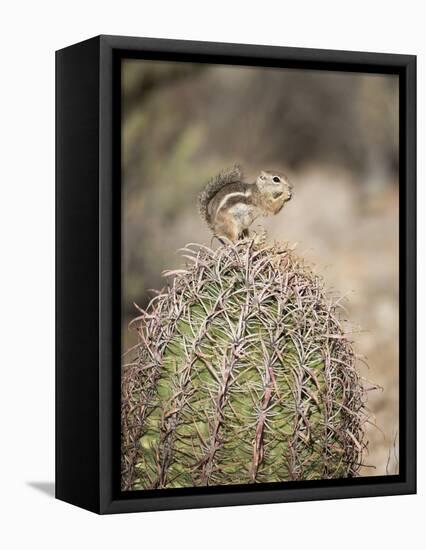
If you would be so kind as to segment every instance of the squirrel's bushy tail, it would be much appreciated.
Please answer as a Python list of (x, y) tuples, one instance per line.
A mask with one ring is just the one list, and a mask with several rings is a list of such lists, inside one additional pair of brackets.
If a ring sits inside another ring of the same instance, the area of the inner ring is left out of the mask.
[(198, 209), (201, 217), (208, 225), (213, 230), (211, 220), (208, 210), (208, 205), (211, 199), (225, 186), (231, 183), (242, 181), (242, 172), (240, 166), (236, 165), (232, 169), (228, 169), (221, 172), (210, 180), (202, 192), (198, 195)]

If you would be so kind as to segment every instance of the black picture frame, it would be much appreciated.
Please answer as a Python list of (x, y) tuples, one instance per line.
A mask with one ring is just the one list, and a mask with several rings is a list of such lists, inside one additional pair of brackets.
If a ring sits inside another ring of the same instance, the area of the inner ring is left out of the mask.
[[(109, 36), (99, 36), (56, 52), (56, 498), (101, 514), (155, 510), (405, 494), (416, 493), (416, 56), (405, 55), (324, 50)], [(120, 59), (124, 57), (324, 70), (394, 74), (399, 75), (400, 91), (400, 343), (400, 474), (388, 476), (259, 485), (120, 492), (120, 314), (120, 286), (121, 282), (120, 251)]]

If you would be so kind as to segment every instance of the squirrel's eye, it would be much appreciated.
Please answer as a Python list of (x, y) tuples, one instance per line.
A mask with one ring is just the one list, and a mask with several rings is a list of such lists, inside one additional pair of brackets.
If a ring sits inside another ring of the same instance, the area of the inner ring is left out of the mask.
[(278, 183), (280, 182), (280, 178), (276, 176), (274, 177), (273, 178), (273, 182)]

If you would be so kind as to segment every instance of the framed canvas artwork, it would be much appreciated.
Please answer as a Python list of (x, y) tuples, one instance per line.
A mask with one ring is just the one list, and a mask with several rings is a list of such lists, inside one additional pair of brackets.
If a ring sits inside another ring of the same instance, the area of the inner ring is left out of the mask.
[(56, 52), (57, 203), (56, 497), (98, 513), (107, 513), (415, 493), (415, 264), (416, 56), (104, 36), (100, 36)]

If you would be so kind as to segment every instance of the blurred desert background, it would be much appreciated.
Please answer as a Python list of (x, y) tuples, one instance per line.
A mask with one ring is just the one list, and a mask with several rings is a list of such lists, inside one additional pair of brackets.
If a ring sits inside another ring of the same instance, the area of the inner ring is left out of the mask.
[(148, 289), (160, 289), (166, 284), (160, 272), (183, 265), (176, 250), (190, 242), (211, 243), (211, 234), (197, 215), (196, 196), (211, 176), (235, 163), (242, 164), (247, 181), (253, 181), (260, 169), (275, 169), (287, 173), (294, 185), (294, 197), (276, 217), (258, 221), (267, 229), (269, 238), (297, 244), (296, 249), (324, 279), (331, 292), (346, 296), (344, 317), (350, 321), (355, 350), (367, 361), (358, 363), (361, 375), (380, 388), (369, 392), (368, 406), (376, 426), (370, 425), (367, 430), (369, 449), (361, 475), (382, 475), (398, 473), (398, 299), (398, 79), (394, 76), (322, 71), (308, 71), (133, 60), (125, 60), (122, 69), (122, 209), (123, 351), (135, 343), (135, 335), (126, 326), (137, 313), (133, 302), (144, 308), (152, 295)]

